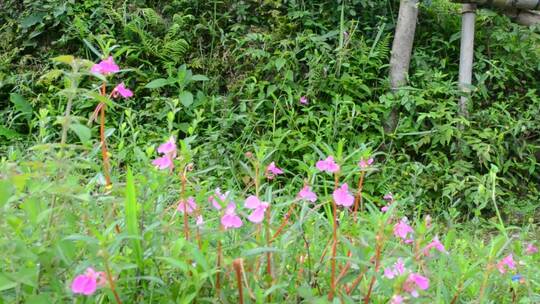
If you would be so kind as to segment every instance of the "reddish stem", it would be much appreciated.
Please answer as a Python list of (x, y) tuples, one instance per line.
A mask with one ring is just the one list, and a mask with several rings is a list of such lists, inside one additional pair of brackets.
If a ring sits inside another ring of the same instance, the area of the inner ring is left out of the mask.
[(336, 281), (335, 282), (336, 263), (337, 241), (337, 207), (334, 201), (332, 199), (333, 225), (332, 245), (331, 260), (331, 271), (330, 292), (328, 298), (329, 300), (333, 300), (335, 291), (335, 287)]
[[(336, 284), (344, 277), (346, 273), (349, 269), (351, 265), (351, 262), (349, 261), (348, 260), (345, 266), (344, 266), (342, 270), (338, 276), (336, 280)], [(350, 258), (352, 256), (352, 252), (350, 251), (349, 250), (347, 256)]]
[(104, 174), (106, 182), (106, 188), (110, 188), (111, 184), (112, 184), (111, 181), (109, 171), (109, 160), (105, 134), (105, 110), (106, 106), (107, 105), (103, 104), (100, 109), (100, 138), (102, 158), (103, 164)]
[(235, 259), (233, 262), (233, 267), (236, 273), (237, 284), (238, 286), (239, 300), (238, 304), (243, 304), (244, 302), (243, 296), (242, 277), (242, 259)]
[(270, 242), (272, 242), (279, 236), (286, 225), (288, 224), (289, 220), (294, 208), (294, 202), (290, 207), (281, 224), (277, 230), (274, 235), (271, 239)]
[(217, 253), (217, 264), (216, 283), (216, 296), (219, 300), (220, 294), (219, 296), (220, 290), (220, 272), (221, 268), (222, 252), (222, 245), (220, 240), (218, 240)]
[(106, 272), (107, 280), (114, 297), (117, 304), (122, 304), (122, 302), (120, 298), (118, 292), (117, 294), (116, 288), (113, 277), (112, 278), (110, 267), (108, 261), (108, 257), (105, 253), (104, 258), (104, 264)]
[(183, 172), (181, 176), (181, 202), (183, 202), (184, 209), (183, 211), (184, 229), (185, 239), (189, 241), (189, 228), (188, 223), (187, 204), (187, 200), (186, 202), (185, 197), (186, 179), (185, 172)]
[(363, 184), (365, 173), (365, 171), (362, 171), (359, 179), (356, 196), (355, 197), (353, 213), (353, 217), (355, 222), (357, 221), (357, 214), (358, 208), (361, 202), (362, 198), (362, 192)]
[(360, 274), (351, 285), (347, 290), (347, 294), (350, 295), (355, 288), (356, 288), (363, 278), (367, 270), (367, 269), (361, 273)]
[[(109, 155), (106, 142), (105, 129), (105, 117), (106, 103), (101, 103), (96, 107), (99, 109), (100, 121), (100, 139), (102, 159), (104, 175), (106, 182), (106, 189), (110, 189), (112, 185), (110, 174), (110, 170)], [(106, 94), (106, 85), (104, 82), (100, 88), (100, 94), (105, 97)], [(116, 219), (117, 213), (116, 208), (113, 203), (113, 214)], [(120, 228), (117, 223), (115, 226), (115, 231), (120, 234)]]
[(325, 246), (321, 256), (319, 260), (319, 263), (322, 263), (323, 260), (326, 255), (328, 248), (328, 247), (332, 241), (332, 239), (329, 239), (329, 240)]
[[(266, 225), (265, 223), (266, 233), (267, 247), (270, 247), (271, 243), (270, 226), (270, 207), (268, 207), (265, 212), (266, 218)], [(268, 251), (267, 254), (267, 273), (272, 279), (272, 256), (270, 251)]]
[(461, 292), (462, 287), (463, 283), (464, 282), (460, 282), (460, 285), (459, 283), (458, 288), (453, 298), (452, 299), (450, 304), (455, 304), (457, 301)]
[[(106, 104), (101, 103), (101, 108), (99, 104), (98, 106), (100, 109), (100, 138), (102, 157), (104, 170), (104, 174), (106, 181), (106, 187), (108, 188), (112, 185), (109, 173), (109, 160), (105, 134), (105, 114)], [(106, 96), (106, 85), (107, 84), (103, 83), (100, 88), (100, 93), (102, 96)]]
[(368, 292), (364, 299), (364, 303), (367, 304), (369, 303), (373, 287), (376, 280), (376, 274), (379, 272), (381, 255), (382, 249), (382, 238), (380, 234), (379, 233), (376, 237), (377, 243), (376, 247), (375, 266), (375, 272), (372, 277), (368, 290)]

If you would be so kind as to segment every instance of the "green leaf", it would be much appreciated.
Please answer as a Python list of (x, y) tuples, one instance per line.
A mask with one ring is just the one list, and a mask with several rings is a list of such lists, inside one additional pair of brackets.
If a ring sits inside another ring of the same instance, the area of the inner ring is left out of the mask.
[(98, 93), (99, 92), (90, 92), (89, 91), (88, 96), (93, 98), (97, 100), (98, 102), (106, 104), (108, 107), (112, 107), (115, 105), (111, 99)]
[(84, 39), (83, 40), (83, 41), (88, 48), (99, 58), (103, 58), (104, 57), (103, 54), (96, 49), (88, 40)]
[(9, 181), (5, 180), (0, 180), (0, 209), (6, 203), (7, 203), (10, 198), (13, 194), (15, 189), (13, 187)]
[(37, 14), (30, 15), (26, 17), (21, 20), (21, 27), (26, 28), (30, 27), (42, 21), (46, 14), (44, 13), (35, 13)]
[(0, 136), (2, 136), (8, 139), (17, 138), (15, 137), (19, 137), (22, 135), (17, 132), (13, 130), (6, 128), (2, 126), (0, 126)]
[(91, 137), (91, 130), (87, 127), (83, 125), (79, 124), (71, 124), (70, 127), (70, 129), (76, 133), (82, 143), (85, 143), (89, 141)]
[(31, 197), (27, 199), (21, 204), (21, 209), (23, 209), (26, 213), (27, 217), (33, 225), (37, 224), (37, 219), (39, 214), (41, 210), (39, 202), (36, 198), (32, 197)]
[(71, 55), (62, 55), (60, 56), (59, 56), (52, 58), (52, 61), (60, 63), (64, 63), (70, 65), (72, 64), (75, 59), (75, 57)]
[(191, 80), (194, 81), (207, 81), (210, 79), (206, 77), (206, 76), (198, 74), (194, 75), (193, 75)]
[(251, 249), (244, 252), (243, 251), (241, 256), (246, 257), (257, 255), (269, 252), (279, 252), (283, 251), (274, 247), (259, 247), (257, 248)]
[(171, 266), (175, 268), (179, 269), (183, 272), (187, 272), (189, 268), (189, 265), (183, 261), (170, 257), (158, 257), (155, 259), (161, 260), (165, 262)]
[(174, 82), (168, 79), (160, 78), (158, 78), (145, 85), (145, 88), (154, 89), (162, 87), (170, 84)]
[(276, 67), (276, 68), (278, 71), (282, 69), (281, 68), (285, 65), (286, 61), (284, 58), (279, 58), (274, 62)]
[(143, 253), (139, 228), (137, 217), (137, 207), (136, 192), (134, 180), (132, 173), (130, 168), (128, 166), (127, 175), (126, 188), (125, 193), (126, 197), (125, 202), (125, 218), (128, 235), (132, 237), (131, 242), (133, 253), (135, 255), (135, 259), (139, 268), (142, 272), (144, 268), (143, 257)]
[(12, 281), (7, 277), (0, 273), (0, 292), (6, 290), (13, 288), (17, 287), (17, 283)]
[(58, 69), (54, 69), (52, 70), (51, 70), (46, 73), (39, 78), (39, 83), (42, 83), (49, 84), (53, 81), (57, 79), (61, 76), (62, 76), (63, 71)]
[(16, 93), (11, 93), (10, 96), (10, 101), (13, 103), (16, 110), (28, 116), (27, 119), (31, 118), (29, 117), (32, 113), (32, 107), (30, 103), (21, 95)]
[(189, 107), (193, 102), (193, 94), (188, 91), (183, 91), (180, 95), (179, 97), (181, 102), (185, 107)]

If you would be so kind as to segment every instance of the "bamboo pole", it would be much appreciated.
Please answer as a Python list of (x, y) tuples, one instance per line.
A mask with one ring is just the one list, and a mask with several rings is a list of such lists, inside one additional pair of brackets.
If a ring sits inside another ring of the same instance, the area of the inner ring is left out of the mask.
[(474, 50), (475, 17), (476, 5), (474, 4), (462, 4), (462, 19), (461, 42), (460, 56), (459, 75), (459, 83), (461, 90), (466, 94), (461, 97), (459, 104), (459, 110), (460, 114), (467, 117), (469, 113), (467, 109), (471, 83), (472, 85), (472, 73)]
[[(418, 18), (418, 0), (401, 0), (391, 54), (390, 65), (390, 71), (389, 75), (391, 88), (394, 92), (407, 83), (407, 78), (412, 52), (417, 20)], [(385, 125), (385, 132), (391, 132), (396, 128), (398, 116), (397, 118), (398, 111), (397, 107), (394, 107), (391, 112), (390, 116)]]
[(485, 6), (503, 8), (514, 8), (532, 10), (540, 10), (540, 0), (452, 0), (450, 1), (458, 3), (475, 4)]

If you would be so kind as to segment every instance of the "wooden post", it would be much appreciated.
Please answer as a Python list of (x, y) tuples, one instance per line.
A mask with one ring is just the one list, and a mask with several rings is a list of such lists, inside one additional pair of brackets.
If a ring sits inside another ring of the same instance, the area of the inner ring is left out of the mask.
[[(401, 0), (396, 28), (392, 47), (390, 63), (390, 72), (389, 76), (390, 80), (390, 84), (392, 91), (396, 91), (407, 83), (407, 78), (412, 52), (418, 14), (418, 0)], [(391, 112), (389, 117), (385, 125), (385, 132), (391, 132), (397, 127), (398, 111), (397, 107), (394, 107)]]
[(472, 82), (472, 71), (474, 52), (475, 15), (476, 4), (462, 4), (462, 19), (461, 42), (460, 56), (459, 75), (459, 84), (462, 91), (467, 94), (463, 95), (459, 102), (459, 110), (460, 114), (467, 117), (468, 115), (468, 110), (467, 108), (468, 104), (470, 89)]

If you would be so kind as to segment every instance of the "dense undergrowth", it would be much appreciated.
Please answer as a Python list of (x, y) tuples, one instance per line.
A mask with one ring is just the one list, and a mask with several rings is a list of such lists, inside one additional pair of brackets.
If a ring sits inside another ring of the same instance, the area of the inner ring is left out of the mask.
[[(3, 231), (0, 282), (0, 296), (7, 302), (71, 301), (70, 280), (90, 266), (113, 275), (123, 302), (188, 302), (195, 296), (198, 302), (238, 301), (233, 259), (242, 258), (246, 300), (284, 302), (323, 301), (331, 288), (330, 263), (334, 260), (339, 271), (345, 270), (336, 294), (344, 301), (359, 302), (373, 289), (373, 303), (387, 303), (394, 295), (403, 295), (407, 301), (458, 303), (476, 300), (497, 303), (535, 303), (538, 299), (538, 256), (526, 254), (527, 244), (537, 238), (540, 142), (540, 37), (537, 29), (518, 26), (490, 11), (482, 10), (478, 15), (472, 102), (467, 120), (457, 114), (460, 7), (442, 0), (422, 2), (408, 87), (394, 95), (389, 91), (387, 67), (398, 5), (396, 1), (230, 1), (16, 1), (6, 0), (0, 14), (0, 142), (0, 227)], [(335, 260), (327, 253), (332, 235), (332, 176), (318, 173), (314, 164), (332, 154), (343, 168), (338, 179), (356, 194), (359, 175), (366, 176), (361, 185), (365, 207), (356, 221), (348, 207), (339, 211), (339, 244)], [(172, 135), (178, 142), (181, 168), (189, 168), (186, 190), (176, 176), (157, 171), (151, 164), (159, 144)], [(231, 191), (244, 227), (224, 231), (218, 221), (223, 214), (212, 209), (207, 202), (216, 187)], [(182, 217), (176, 203), (193, 195), (205, 223), (198, 227), (196, 216), (189, 217), (189, 231), (199, 231), (202, 241), (185, 242)], [(243, 200), (253, 193), (270, 204), (270, 216), (262, 226), (249, 223)], [(100, 124), (92, 122), (97, 104), (107, 104), (105, 132), (111, 171), (111, 187), (101, 165)], [(120, 72), (106, 78), (89, 73), (91, 65), (111, 55), (121, 67)], [(430, 287), (414, 300), (407, 284), (410, 273), (429, 277)], [(412, 246), (393, 234), (393, 228), (406, 215), (415, 231)], [(130, 99), (100, 98), (104, 80), (109, 93), (121, 81), (134, 92)], [(385, 279), (382, 269), (389, 266), (402, 257), (408, 270), (396, 279)], [(400, 107), (398, 129), (388, 134), (382, 129), (392, 107)], [(311, 185), (320, 198), (313, 204), (295, 198), (304, 185)], [(499, 273), (495, 264), (511, 253), (517, 262), (506, 274)], [(424, 255), (423, 248), (438, 236), (444, 246), (443, 252)], [(263, 174), (271, 160), (285, 172), (270, 181)], [(113, 288), (107, 285), (94, 299), (100, 302), (114, 301)], [(380, 212), (390, 191), (397, 198), (389, 213)], [(363, 171), (355, 163), (373, 156), (375, 165)], [(216, 267), (217, 248), (223, 242), (223, 267)], [(223, 275), (221, 294), (216, 293), (216, 271)], [(265, 268), (268, 253), (274, 262), (272, 277)], [(131, 183), (126, 184), (128, 166), (135, 173)], [(433, 227), (426, 227), (426, 214), (434, 218)], [(274, 244), (268, 244), (266, 237), (277, 234)], [(64, 117), (69, 103), (70, 119)], [(359, 278), (357, 289), (351, 285)]]

